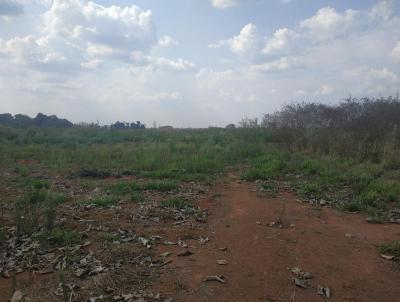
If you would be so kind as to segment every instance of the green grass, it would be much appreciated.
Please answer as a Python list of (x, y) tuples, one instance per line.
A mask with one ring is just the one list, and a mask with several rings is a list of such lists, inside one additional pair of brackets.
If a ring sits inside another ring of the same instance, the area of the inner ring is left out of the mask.
[(175, 198), (172, 198), (162, 201), (161, 205), (162, 207), (179, 209), (180, 210), (193, 208), (193, 207), (189, 202), (182, 198), (177, 197), (173, 197)]
[(116, 183), (107, 185), (105, 189), (111, 193), (117, 195), (126, 195), (134, 192), (141, 191), (143, 190), (143, 186), (138, 183), (134, 181), (121, 181)]
[(179, 186), (177, 182), (172, 180), (161, 180), (159, 181), (154, 181), (148, 182), (144, 185), (144, 189), (152, 191), (167, 192), (173, 191), (177, 191), (179, 190)]
[(146, 198), (144, 194), (140, 192), (132, 192), (130, 196), (130, 201), (136, 203), (142, 203), (146, 201)]
[(82, 239), (82, 235), (75, 231), (67, 228), (55, 227), (51, 232), (45, 233), (42, 234), (38, 236), (38, 240), (44, 245), (48, 245), (54, 247), (59, 247), (70, 246), (75, 245), (81, 243)]
[(389, 243), (381, 245), (379, 249), (382, 254), (393, 256), (395, 261), (400, 262), (400, 240), (396, 240), (398, 241), (393, 241)]
[[(384, 177), (385, 169), (382, 165), (371, 163), (353, 161), (335, 157), (325, 157), (313, 155), (306, 155), (298, 153), (292, 153), (273, 151), (272, 151), (252, 161), (248, 170), (244, 173), (243, 178), (247, 180), (270, 180), (279, 179), (290, 180), (293, 186), (301, 197), (307, 199), (314, 199), (337, 200), (342, 210), (353, 212), (362, 212), (374, 216), (383, 216), (383, 212), (387, 211), (393, 203), (400, 207), (400, 182), (395, 180), (391, 180)], [(342, 196), (338, 193), (344, 188), (348, 188), (347, 196)]]
[(93, 205), (97, 207), (102, 207), (104, 208), (113, 206), (117, 204), (120, 199), (116, 196), (112, 195), (107, 195), (105, 196), (101, 196), (95, 197), (89, 200), (85, 200), (80, 202), (81, 204), (88, 205)]
[(0, 227), (0, 244), (2, 244), (6, 239), (6, 233), (4, 229), (5, 228)]
[(45, 186), (37, 186), (32, 188), (29, 192), (15, 202), (14, 213), (14, 224), (17, 226), (17, 235), (27, 234), (31, 234), (43, 228), (47, 230), (51, 231), (55, 224), (56, 216), (56, 210), (57, 206), (67, 201), (68, 198), (65, 194), (52, 191)]

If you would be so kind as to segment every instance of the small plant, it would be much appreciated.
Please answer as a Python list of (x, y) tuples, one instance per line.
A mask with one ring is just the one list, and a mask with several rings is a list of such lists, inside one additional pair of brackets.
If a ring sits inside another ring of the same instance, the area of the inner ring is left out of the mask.
[(342, 205), (342, 209), (343, 211), (352, 212), (359, 212), (362, 208), (361, 206), (358, 202), (354, 201), (349, 201), (351, 202), (347, 202)]
[(51, 232), (40, 235), (38, 239), (44, 244), (48, 244), (51, 246), (62, 247), (75, 245), (80, 243), (82, 239), (82, 235), (77, 232), (66, 228), (55, 227)]
[(104, 234), (103, 234), (102, 238), (103, 236), (103, 238), (106, 242), (111, 243), (118, 240), (118, 236), (114, 234), (110, 233), (106, 233)]
[(185, 200), (182, 198), (176, 197), (166, 200), (162, 201), (161, 205), (162, 207), (180, 209), (178, 210), (187, 209), (193, 208), (193, 206)]
[(119, 200), (119, 198), (115, 196), (111, 195), (107, 196), (103, 196), (92, 198), (94, 199), (84, 201), (83, 204), (91, 204), (96, 206), (97, 207), (110, 207), (116, 205)]
[(143, 190), (142, 186), (138, 183), (133, 181), (132, 182), (122, 181), (124, 182), (120, 182), (113, 184), (111, 184), (107, 186), (106, 187), (107, 190), (114, 194), (121, 195), (125, 195), (134, 192), (138, 192)]
[(144, 189), (154, 191), (165, 192), (174, 191), (178, 191), (179, 187), (177, 183), (177, 182), (169, 180), (164, 180), (162, 181), (157, 181), (149, 182), (144, 185)]
[(141, 203), (145, 202), (146, 199), (145, 198), (144, 194), (143, 194), (139, 192), (133, 192), (130, 197), (130, 201), (136, 203)]
[(396, 240), (398, 241), (393, 241), (389, 243), (381, 245), (379, 249), (380, 253), (391, 256), (393, 256), (395, 261), (400, 262), (400, 240)]
[(271, 197), (275, 197), (277, 196), (279, 192), (277, 187), (276, 184), (272, 183), (263, 183), (262, 186), (263, 190), (267, 192)]
[(7, 237), (6, 238), (6, 233), (3, 227), (2, 229), (0, 226), (0, 244), (1, 244), (5, 241)]

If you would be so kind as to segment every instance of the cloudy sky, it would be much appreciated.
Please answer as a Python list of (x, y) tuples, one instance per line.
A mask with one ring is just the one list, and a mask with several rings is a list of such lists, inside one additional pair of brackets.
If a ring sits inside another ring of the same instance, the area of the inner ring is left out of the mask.
[(326, 103), (337, 102), (348, 96), (381, 96), (396, 95), (400, 87), (400, 1), (342, 0), (124, 0), (0, 0), (0, 112), (24, 113), (32, 116), (39, 112), (61, 116), (76, 122), (82, 121), (108, 123), (118, 120), (129, 121), (140, 120), (150, 126), (154, 122), (182, 127), (222, 126), (245, 117), (259, 117), (293, 101), (318, 101)]

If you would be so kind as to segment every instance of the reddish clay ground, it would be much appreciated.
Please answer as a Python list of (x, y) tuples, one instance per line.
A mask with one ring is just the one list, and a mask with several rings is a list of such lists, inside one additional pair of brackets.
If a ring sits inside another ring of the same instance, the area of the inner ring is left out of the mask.
[[(387, 241), (399, 239), (400, 231), (399, 225), (375, 225), (366, 223), (365, 218), (360, 215), (342, 213), (328, 208), (316, 209), (306, 204), (302, 204), (291, 194), (285, 193), (276, 198), (261, 197), (251, 190), (251, 185), (242, 183), (237, 179), (232, 180), (218, 186), (216, 191), (223, 194), (221, 198), (205, 200), (201, 206), (210, 209), (211, 214), (208, 226), (197, 235), (208, 236), (211, 241), (203, 245), (195, 244), (189, 248), (194, 254), (188, 257), (172, 257), (173, 261), (170, 265), (171, 273), (165, 275), (160, 284), (153, 287), (178, 298), (179, 301), (236, 301), (240, 302), (273, 301), (322, 301), (326, 299), (317, 294), (317, 286), (322, 285), (330, 288), (332, 293), (331, 301), (375, 301), (396, 302), (400, 301), (400, 273), (393, 263), (380, 257), (377, 246)], [(291, 271), (294, 266), (312, 274), (308, 289), (295, 288)], [(226, 284), (203, 281), (208, 275), (223, 275), (227, 280)], [(183, 228), (176, 228), (169, 231), (170, 237), (184, 238), (188, 231)], [(281, 216), (286, 225), (294, 224), (288, 228), (267, 227), (271, 222), (276, 221)], [(158, 252), (172, 251), (176, 253), (181, 251), (178, 247), (158, 246)], [(219, 259), (228, 260), (228, 265), (220, 266), (215, 262)], [(345, 236), (347, 232), (355, 237)], [(228, 248), (225, 253), (220, 248)]]

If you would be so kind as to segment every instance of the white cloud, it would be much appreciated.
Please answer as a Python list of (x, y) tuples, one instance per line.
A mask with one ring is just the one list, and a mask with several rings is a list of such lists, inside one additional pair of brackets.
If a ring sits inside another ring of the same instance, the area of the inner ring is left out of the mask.
[(375, 5), (374, 5), (368, 14), (371, 19), (373, 20), (377, 20), (381, 19), (386, 21), (390, 19), (392, 15), (393, 3), (393, 1), (380, 1)]
[(324, 84), (313, 94), (317, 95), (324, 96), (330, 95), (334, 90), (335, 89), (331, 86), (327, 84)]
[(318, 41), (322, 41), (332, 39), (341, 35), (348, 31), (352, 26), (357, 18), (360, 12), (350, 9), (349, 9), (342, 13), (337, 12), (335, 8), (329, 7), (325, 7), (318, 10), (317, 14), (310, 18), (303, 20), (300, 24), (300, 28), (307, 30), (311, 38)]
[(281, 28), (275, 32), (272, 38), (268, 40), (263, 51), (264, 54), (271, 54), (280, 53), (285, 50), (287, 50), (292, 42), (292, 41), (297, 35), (294, 31), (286, 28)]
[(163, 47), (168, 47), (175, 46), (179, 45), (179, 42), (175, 40), (171, 37), (168, 35), (163, 35), (158, 41), (158, 46)]
[(281, 57), (279, 59), (265, 63), (256, 65), (253, 65), (252, 68), (253, 69), (257, 71), (267, 72), (280, 71), (285, 71), (293, 68), (297, 68), (302, 66), (302, 64), (301, 60), (297, 57)]
[[(210, 0), (213, 7), (220, 9), (225, 9), (235, 7), (242, 4), (247, 3), (255, 2), (257, 0)], [(276, 0), (283, 3), (287, 3), (291, 2), (291, 0)]]
[(224, 9), (236, 6), (239, 4), (240, 0), (211, 0), (211, 3), (215, 8)]
[(259, 54), (262, 47), (262, 41), (257, 28), (254, 24), (250, 23), (243, 27), (238, 35), (230, 39), (218, 41), (217, 43), (210, 44), (208, 48), (219, 48), (225, 45), (227, 45), (231, 51), (237, 55), (241, 56), (245, 58), (251, 58), (254, 56)]
[[(68, 70), (77, 71), (81, 69), (92, 70), (102, 66), (105, 60), (120, 62), (124, 64), (154, 65), (154, 69), (160, 69), (178, 71), (184, 71), (194, 68), (194, 64), (184, 59), (171, 60), (166, 58), (147, 55), (154, 46), (168, 47), (179, 43), (167, 35), (157, 40), (152, 18), (152, 13), (133, 5), (128, 7), (111, 6), (107, 7), (91, 2), (80, 0), (55, 0), (53, 4), (43, 15), (43, 21), (38, 33), (22, 37), (16, 37), (0, 43), (0, 54), (18, 64), (42, 71), (63, 72)], [(140, 60), (136, 57), (139, 53)]]
[(399, 41), (393, 50), (392, 49), (391, 55), (395, 60), (396, 61), (399, 63), (400, 63), (400, 43)]

